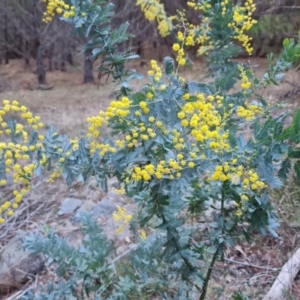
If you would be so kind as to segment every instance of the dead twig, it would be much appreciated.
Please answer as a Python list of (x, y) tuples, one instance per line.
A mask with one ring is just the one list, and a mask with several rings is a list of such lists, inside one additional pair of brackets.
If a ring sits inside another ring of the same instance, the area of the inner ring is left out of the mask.
[(30, 286), (24, 290), (19, 291), (15, 293), (9, 297), (4, 300), (13, 300), (18, 299), (27, 293), (27, 290), (28, 292), (31, 288), (32, 290), (32, 286)]
[(277, 271), (281, 269), (278, 268), (268, 267), (264, 266), (260, 266), (248, 263), (249, 262), (242, 262), (231, 259), (226, 259), (225, 257), (225, 261), (230, 262), (228, 263), (233, 263), (249, 267), (265, 270), (272, 271)]

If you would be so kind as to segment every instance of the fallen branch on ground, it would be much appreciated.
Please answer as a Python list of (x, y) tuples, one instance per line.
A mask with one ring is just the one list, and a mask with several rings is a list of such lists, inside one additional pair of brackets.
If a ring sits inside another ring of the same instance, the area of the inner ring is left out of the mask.
[(300, 269), (300, 247), (293, 255), (283, 266), (280, 272), (268, 293), (267, 294), (263, 299), (264, 300), (281, 300), (285, 299), (286, 291), (287, 293), (290, 289), (293, 281)]

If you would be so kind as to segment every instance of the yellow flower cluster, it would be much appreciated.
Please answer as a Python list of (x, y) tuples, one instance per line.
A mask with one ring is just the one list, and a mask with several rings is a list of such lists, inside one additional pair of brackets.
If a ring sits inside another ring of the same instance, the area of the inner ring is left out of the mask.
[[(141, 108), (144, 114), (148, 114), (150, 110), (148, 106), (146, 101), (141, 101), (139, 104), (140, 108)], [(135, 113), (136, 116), (139, 116), (140, 114), (139, 110), (138, 112), (137, 110)]]
[(111, 190), (116, 194), (122, 195), (126, 195), (126, 192), (124, 188), (118, 188), (120, 189), (114, 188)]
[(30, 189), (30, 187), (25, 187), (20, 190), (21, 191), (14, 190), (13, 193), (14, 197), (15, 197), (13, 202), (7, 201), (4, 202), (0, 207), (0, 224), (3, 224), (7, 218), (12, 217), (14, 214), (14, 210), (15, 210), (19, 207), (19, 203), (22, 201), (23, 195), (25, 195)]
[(232, 166), (227, 162), (225, 162), (224, 165), (219, 165), (215, 167), (215, 170), (211, 177), (211, 179), (215, 181), (219, 180), (225, 182), (223, 181), (231, 180), (233, 177), (234, 184), (235, 182), (235, 176), (242, 176), (243, 166), (234, 167)]
[(141, 229), (143, 230), (140, 230), (140, 237), (142, 240), (146, 240), (147, 236), (145, 230)]
[[(0, 156), (3, 160), (5, 167), (5, 174), (11, 174), (13, 179), (13, 183), (20, 187), (20, 190), (15, 189), (13, 192), (14, 200), (4, 202), (0, 208), (0, 223), (4, 223), (6, 219), (14, 214), (14, 210), (18, 208), (19, 204), (22, 200), (23, 196), (31, 190), (30, 184), (33, 177), (37, 164), (44, 166), (46, 165), (48, 159), (44, 153), (36, 163), (28, 162), (33, 158), (36, 151), (43, 151), (44, 147), (42, 142), (44, 139), (44, 134), (38, 134), (38, 130), (44, 126), (39, 117), (32, 114), (25, 106), (20, 106), (17, 100), (11, 101), (7, 100), (3, 100), (3, 107), (0, 107), (0, 135), (5, 134), (15, 141), (13, 142), (0, 142)], [(27, 124), (16, 123), (15, 126), (10, 126), (5, 120), (6, 114), (19, 114), (20, 118), (24, 120)], [(70, 150), (63, 154), (63, 150), (58, 147), (53, 149), (62, 156), (59, 160), (62, 164), (71, 154)], [(52, 182), (62, 174), (62, 169), (57, 169), (50, 175), (49, 182)], [(38, 139), (36, 143), (31, 145), (29, 144), (30, 140), (29, 139), (33, 130), (37, 133)], [(78, 139), (73, 139), (71, 143), (73, 151), (78, 150)], [(0, 179), (0, 186), (5, 186), (7, 183), (6, 179)]]
[(238, 68), (241, 74), (241, 88), (244, 90), (246, 90), (250, 88), (251, 86), (251, 81), (249, 79), (243, 66), (239, 65)]
[(47, 23), (52, 21), (53, 17), (57, 14), (58, 15), (62, 15), (65, 19), (71, 18), (75, 16), (75, 6), (71, 6), (63, 1), (61, 0), (42, 0), (43, 2), (47, 2), (47, 5), (46, 12), (44, 12), (44, 16), (43, 21)]
[(193, 1), (189, 1), (188, 0), (187, 5), (195, 10), (206, 11), (212, 8), (211, 4), (209, 3), (210, 1), (211, 0), (203, 1), (204, 2), (200, 1), (203, 3), (198, 2), (200, 3), (195, 3), (195, 0), (191, 0)]
[(158, 28), (159, 32), (162, 37), (167, 37), (165, 36), (169, 35), (173, 28), (172, 21), (175, 17), (167, 17), (167, 16), (164, 9), (164, 5), (159, 2), (161, 1), (157, 0), (137, 0), (137, 1), (136, 5), (140, 6), (142, 11), (144, 12), (145, 18), (149, 20), (149, 21), (153, 21), (156, 20), (158, 24)]
[(116, 147), (114, 147), (109, 144), (104, 144), (98, 143), (91, 141), (90, 146), (90, 151), (91, 153), (95, 153), (97, 148), (99, 151), (100, 149), (100, 154), (102, 157), (105, 156), (106, 153), (116, 153), (117, 151)]
[(236, 163), (236, 159), (234, 159), (230, 162), (226, 162), (222, 165), (220, 165), (216, 166), (214, 172), (211, 176), (211, 179), (215, 181), (219, 180), (224, 182), (225, 181), (229, 180), (234, 184), (238, 184), (242, 183), (242, 186), (246, 189), (250, 188), (253, 190), (261, 189), (265, 187), (265, 183), (263, 181), (259, 180), (259, 177), (257, 173), (251, 170), (248, 171), (244, 169), (245, 168), (241, 165), (237, 166)]
[(172, 139), (174, 149), (181, 150), (185, 147), (184, 144), (185, 141), (182, 135), (178, 130), (174, 129), (173, 129), (170, 134), (168, 133), (164, 133), (168, 135), (169, 135), (170, 139)]
[(238, 217), (242, 217), (243, 215), (243, 210), (247, 209), (246, 208), (245, 205), (249, 199), (247, 195), (243, 194), (242, 194), (240, 198), (240, 203), (237, 203), (237, 208), (235, 212), (235, 215)]
[[(153, 128), (149, 127), (147, 128), (145, 124), (146, 123), (138, 123), (138, 127), (136, 129), (132, 129), (129, 134), (125, 136), (125, 140), (128, 144), (126, 145), (130, 148), (131, 148), (140, 144), (140, 142), (155, 138), (156, 137), (156, 133), (155, 133)], [(148, 119), (152, 120), (153, 116)]]
[[(192, 102), (188, 102), (183, 106), (181, 110), (178, 114), (178, 118), (181, 119), (181, 123), (183, 127), (191, 128), (191, 136), (194, 137), (197, 142), (203, 142), (208, 141), (210, 147), (213, 151), (217, 153), (222, 150), (226, 150), (231, 149), (227, 143), (228, 133), (220, 134), (222, 127), (222, 118), (215, 106), (221, 106), (224, 99), (224, 97), (219, 95), (214, 96), (209, 94), (206, 98), (205, 95), (200, 93), (196, 95), (196, 100)], [(184, 95), (184, 99), (189, 99), (191, 95), (188, 94)], [(212, 103), (215, 102), (215, 105)]]
[[(3, 155), (4, 153), (4, 160), (6, 167), (6, 172), (14, 171), (17, 175), (19, 173), (21, 169), (21, 165), (19, 165), (18, 161), (25, 161), (29, 159), (29, 153), (35, 151), (36, 149), (40, 149), (41, 146), (29, 146), (19, 144), (15, 144), (10, 142), (6, 143), (1, 141), (0, 146), (0, 154)], [(27, 183), (25, 182), (24, 178), (23, 183)]]
[[(221, 12), (222, 16), (228, 19), (228, 15), (227, 13), (231, 14), (232, 22), (228, 23), (228, 27), (233, 29), (235, 35), (234, 36), (235, 39), (242, 43), (242, 45), (249, 54), (252, 54), (253, 50), (251, 43), (251, 38), (245, 33), (250, 30), (257, 21), (252, 19), (253, 13), (256, 9), (256, 7), (252, 0), (247, 0), (243, 6), (239, 5), (235, 5), (232, 0), (224, 0), (220, 2), (221, 6)], [(202, 20), (201, 25), (195, 26), (193, 30), (195, 38), (195, 42), (200, 45), (198, 52), (199, 55), (203, 54), (214, 47), (208, 43), (210, 39), (208, 34), (211, 29), (209, 23), (210, 25), (210, 17), (204, 17)], [(197, 3), (193, 0), (187, 2), (188, 6), (195, 10), (199, 10), (205, 12), (209, 14), (212, 9), (212, 5), (210, 0), (204, 1), (201, 3)]]
[[(89, 125), (87, 137), (95, 139), (90, 141), (90, 152), (95, 153), (97, 149), (100, 150), (100, 155), (104, 156), (107, 153), (114, 153), (118, 150), (116, 148), (108, 144), (98, 143), (95, 138), (99, 137), (100, 133), (99, 129), (102, 125), (107, 123), (109, 119), (117, 116), (122, 119), (130, 114), (130, 106), (131, 102), (128, 97), (124, 97), (119, 100), (112, 101), (106, 111), (107, 112), (100, 111), (98, 115), (91, 117), (87, 118), (87, 122), (91, 125)], [(124, 146), (124, 141), (115, 141), (116, 145), (123, 149)]]
[(53, 170), (52, 175), (51, 173), (47, 181), (49, 183), (54, 183), (57, 179), (61, 177), (63, 172), (62, 169), (58, 169), (54, 171)]
[[(30, 125), (33, 130), (38, 130), (36, 129), (41, 128), (44, 126), (40, 121), (40, 117), (36, 116), (33, 116), (31, 112), (27, 111), (27, 108), (24, 106), (20, 106), (18, 102), (18, 101), (15, 100), (11, 102), (8, 100), (3, 100), (3, 106), (0, 110), (0, 121), (1, 125), (0, 130), (0, 135), (1, 135), (5, 133), (9, 135), (13, 134), (10, 128), (8, 128), (8, 124), (3, 119), (5, 115), (6, 114), (10, 112), (14, 113), (15, 112), (19, 112), (22, 119), (27, 120), (26, 121), (28, 125)], [(24, 142), (27, 142), (28, 138), (28, 132), (24, 130), (24, 126), (21, 124), (17, 123), (16, 126), (16, 130), (15, 134), (19, 135), (19, 134), (23, 136)]]
[[(235, 6), (233, 16), (233, 21), (232, 23), (228, 23), (228, 27), (232, 28), (234, 30), (235, 34), (234, 38), (240, 42), (247, 52), (247, 53), (251, 55), (253, 51), (253, 49), (251, 45), (251, 40), (252, 38), (248, 36), (245, 32), (250, 30), (257, 21), (253, 19), (252, 18), (253, 13), (256, 9), (256, 7), (252, 0), (247, 0), (244, 5), (245, 6)], [(228, 4), (228, 0), (223, 1), (227, 1)]]
[(227, 8), (228, 3), (229, 5), (229, 0), (225, 0), (221, 2), (222, 12), (222, 13), (223, 18), (226, 14)]
[(128, 97), (122, 97), (120, 101), (112, 101), (109, 107), (106, 112), (106, 117), (111, 118), (109, 117), (118, 116), (123, 118), (130, 114), (130, 110), (129, 109), (131, 102)]
[[(90, 124), (88, 130), (87, 138), (88, 137), (93, 137), (97, 138), (99, 135), (100, 134), (99, 129), (103, 124), (106, 121), (104, 116), (102, 112), (101, 113), (100, 111), (98, 116), (88, 117), (87, 120), (88, 124)], [(113, 110), (113, 108), (110, 109)]]
[(245, 104), (245, 106), (240, 106), (238, 107), (236, 112), (239, 117), (243, 118), (247, 121), (251, 121), (255, 119), (255, 117), (263, 112), (263, 108), (260, 106), (252, 104), (250, 105)]
[(76, 138), (75, 138), (71, 140), (70, 139), (71, 146), (72, 144), (72, 149), (73, 151), (77, 151), (79, 147), (78, 140), (77, 136)]
[(130, 224), (129, 223), (132, 219), (132, 215), (127, 215), (126, 212), (127, 212), (126, 208), (122, 208), (119, 206), (117, 206), (117, 210), (113, 213), (113, 217), (114, 221), (118, 222), (122, 222), (122, 224), (117, 228), (115, 232), (118, 234), (119, 234), (123, 231), (126, 224)]
[[(188, 150), (186, 148), (185, 140), (181, 133), (178, 130), (174, 129), (168, 133), (165, 128), (161, 133), (167, 136), (169, 140), (173, 141), (173, 148), (178, 151), (177, 154), (176, 159), (161, 160), (155, 165), (151, 163), (143, 166), (137, 166), (130, 170), (128, 170), (128, 174), (127, 181), (133, 180), (134, 181), (149, 181), (153, 179), (158, 179), (167, 178), (172, 180), (176, 178), (180, 178), (184, 169), (190, 168), (194, 168), (196, 165), (196, 159), (200, 158), (196, 155), (199, 151), (196, 144), (191, 145), (194, 151)], [(131, 143), (135, 143), (131, 140), (134, 138), (137, 139), (138, 137), (136, 130), (132, 130), (131, 136), (126, 136), (125, 140), (129, 142), (128, 147)], [(159, 120), (155, 124), (158, 125), (158, 129), (162, 128), (162, 124)], [(202, 154), (201, 159), (206, 158)], [(152, 130), (151, 128), (148, 128), (148, 132)], [(188, 154), (184, 154), (185, 151)], [(143, 136), (140, 138), (143, 139)]]
[(138, 181), (144, 180), (145, 181), (149, 181), (154, 178), (158, 179), (166, 178), (173, 179), (181, 177), (181, 172), (185, 168), (194, 168), (196, 164), (192, 161), (187, 161), (182, 153), (177, 153), (177, 159), (169, 159), (168, 161), (162, 160), (155, 166), (152, 164), (148, 164), (142, 167), (136, 167), (132, 170), (130, 170), (131, 179)]
[[(178, 28), (177, 37), (177, 42), (173, 44), (173, 50), (178, 53), (177, 54), (176, 61), (177, 61), (179, 66), (182, 66), (186, 64), (185, 51), (185, 45), (186, 47), (190, 46), (194, 46), (196, 41), (195, 40), (195, 32), (193, 31), (194, 27), (194, 25), (193, 24), (189, 24), (184, 11), (183, 12), (179, 12), (178, 20), (178, 24), (175, 26)], [(182, 30), (183, 27), (183, 32)]]
[(245, 90), (249, 89), (251, 87), (251, 83), (246, 75), (244, 74), (242, 77), (241, 82), (242, 80), (241, 84), (241, 88)]
[[(148, 75), (154, 78), (154, 80), (156, 83), (160, 81), (162, 77), (162, 72), (160, 67), (158, 66), (156, 61), (155, 60), (151, 60), (151, 65), (152, 71), (151, 69), (148, 73)], [(147, 94), (147, 98), (152, 100), (153, 94), (149, 93), (151, 94)]]
[[(250, 188), (254, 191), (265, 188), (265, 183), (262, 181), (260, 181), (257, 173), (251, 170), (249, 171), (243, 172), (243, 177), (244, 177), (242, 181), (243, 187), (246, 189), (250, 189)], [(241, 199), (240, 203), (237, 203), (237, 208), (235, 212), (236, 217), (241, 217), (243, 214), (243, 210), (247, 209), (246, 208), (245, 205), (249, 199), (249, 198), (246, 194), (242, 194), (240, 198)]]
[[(186, 64), (185, 53), (184, 49), (184, 45), (187, 40), (188, 39), (184, 36), (186, 35), (180, 31), (178, 31), (177, 36), (178, 40), (180, 43), (181, 44), (177, 43), (173, 44), (173, 50), (178, 53), (177, 54), (176, 60), (178, 63), (178, 64), (182, 66)], [(191, 39), (193, 40), (189, 42), (191, 43), (195, 42), (194, 41), (192, 36), (190, 36), (190, 41)]]
[(210, 38), (209, 34), (211, 30), (210, 23), (210, 18), (206, 17), (203, 17), (200, 25), (194, 26), (190, 27), (189, 31), (189, 35), (194, 37), (194, 43), (198, 45), (199, 45), (199, 49), (197, 51), (198, 55), (202, 55), (206, 53), (209, 50), (213, 48), (213, 46), (210, 40)]
[[(18, 208), (19, 203), (21, 202), (24, 195), (31, 189), (30, 185), (30, 181), (33, 176), (36, 165), (33, 163), (25, 163), (30, 159), (30, 155), (37, 150), (39, 150), (43, 148), (42, 142), (45, 137), (41, 134), (38, 135), (38, 142), (34, 145), (28, 145), (31, 129), (36, 131), (44, 126), (40, 121), (40, 117), (34, 115), (24, 106), (20, 106), (17, 100), (11, 101), (7, 100), (3, 100), (3, 105), (0, 109), (0, 135), (5, 134), (9, 137), (12, 137), (19, 142), (0, 142), (0, 155), (3, 159), (6, 174), (12, 174), (13, 182), (15, 184), (19, 184), (23, 186), (20, 191), (15, 190), (13, 193), (14, 195), (14, 202), (7, 201), (2, 204), (0, 210), (0, 223), (2, 223), (9, 217), (13, 215), (13, 210)], [(26, 125), (19, 123), (15, 124), (14, 128), (10, 127), (5, 120), (6, 114), (15, 114), (18, 113), (23, 120), (26, 121)], [(5, 186), (7, 183), (6, 179), (0, 179), (0, 186)]]
[(244, 188), (250, 188), (253, 190), (261, 189), (265, 187), (265, 183), (264, 182), (259, 180), (259, 177), (257, 173), (251, 170), (247, 171), (244, 174), (243, 184)]
[[(154, 94), (153, 90), (145, 93), (146, 99), (142, 101), (140, 101), (138, 105), (131, 106), (133, 111), (136, 117), (135, 122), (135, 126), (124, 136), (124, 140), (119, 140), (115, 141), (115, 145), (120, 148), (124, 148), (125, 144), (130, 148), (136, 146), (138, 146), (145, 141), (152, 139), (156, 137), (158, 132), (163, 134), (168, 135), (168, 133), (165, 127), (161, 121), (156, 119), (153, 115), (148, 117), (149, 125), (148, 125), (140, 119), (138, 118), (144, 114), (148, 114), (150, 111), (149, 105), (151, 105)], [(162, 77), (161, 69), (157, 65), (155, 61), (152, 61), (153, 70), (150, 71), (150, 75), (157, 79), (157, 82)], [(112, 110), (111, 105), (105, 113), (99, 113), (104, 114), (107, 120), (109, 118), (106, 116), (113, 117), (119, 114), (116, 110)], [(164, 85), (160, 85), (156, 87), (162, 91), (166, 88)], [(131, 124), (132, 122), (124, 118), (124, 123)], [(95, 129), (94, 127), (90, 127), (92, 133)], [(89, 121), (94, 120), (93, 118), (90, 118)], [(129, 110), (130, 106), (125, 108)], [(98, 133), (94, 136), (98, 136)]]
[[(18, 138), (22, 138), (22, 144), (18, 143), (7, 142), (0, 142), (0, 153), (4, 153), (4, 157), (6, 161), (6, 166), (11, 167), (13, 164), (13, 160), (29, 160), (29, 153), (41, 148), (42, 146), (41, 141), (43, 141), (44, 137), (43, 135), (38, 135), (39, 142), (36, 143), (36, 145), (27, 146), (28, 140), (30, 135), (29, 130), (37, 130), (45, 126), (40, 121), (40, 117), (36, 116), (29, 112), (25, 106), (20, 106), (17, 100), (11, 102), (8, 100), (3, 100), (3, 106), (0, 110), (0, 135), (5, 134), (9, 136), (13, 135)], [(9, 113), (20, 113), (21, 118), (25, 120), (27, 124), (25, 127), (23, 124), (17, 123), (15, 124), (15, 128), (13, 131), (4, 120), (5, 115)], [(26, 131), (26, 126), (29, 128)]]

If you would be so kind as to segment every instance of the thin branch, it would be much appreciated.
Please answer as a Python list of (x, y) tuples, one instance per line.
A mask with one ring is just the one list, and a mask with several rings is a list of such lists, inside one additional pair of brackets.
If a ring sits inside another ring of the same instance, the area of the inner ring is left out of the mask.
[(231, 259), (224, 258), (224, 260), (230, 263), (233, 263), (249, 267), (265, 270), (272, 271), (279, 271), (280, 269), (278, 268), (262, 266), (251, 264), (247, 262), (242, 262)]

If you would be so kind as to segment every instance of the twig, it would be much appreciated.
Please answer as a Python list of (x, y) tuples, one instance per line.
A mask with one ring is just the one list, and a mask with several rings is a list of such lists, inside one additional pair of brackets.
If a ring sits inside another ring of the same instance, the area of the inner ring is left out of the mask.
[[(41, 209), (45, 209), (45, 204), (44, 202), (40, 203), (37, 207), (35, 206), (39, 203), (40, 195), (39, 199), (35, 198), (35, 201), (29, 203), (27, 199), (24, 200), (20, 208), (17, 210), (16, 215), (11, 218), (10, 217), (10, 222), (7, 222), (1, 225), (0, 224), (0, 229), (2, 234), (0, 236), (0, 240), (4, 240), (2, 239), (7, 236), (8, 232), (9, 232), (13, 229), (17, 230), (18, 228), (19, 227), (15, 224), (24, 226), (25, 223), (29, 221), (32, 216), (37, 215), (37, 214)], [(34, 191), (43, 184), (45, 183), (45, 181), (41, 181), (34, 185), (30, 194), (33, 195), (33, 191)], [(22, 218), (21, 222), (20, 219), (27, 211), (26, 217)], [(35, 207), (35, 209), (31, 211), (29, 210), (33, 207)], [(48, 193), (47, 192), (47, 191), (42, 194), (42, 196)], [(33, 198), (31, 195), (31, 199)]]
[(264, 270), (273, 271), (278, 271), (281, 269), (277, 268), (261, 266), (256, 265), (245, 262), (242, 262), (230, 259), (225, 258), (224, 260), (231, 263), (239, 264), (245, 266), (256, 268)]
[(117, 257), (112, 260), (111, 261), (115, 274), (117, 273), (115, 267), (115, 262), (117, 261), (132, 251), (136, 250), (138, 247), (138, 245), (134, 244), (129, 248), (129, 249), (125, 251)]
[(297, 88), (300, 88), (300, 86), (297, 85), (285, 79), (283, 79), (283, 82), (285, 82)]
[(132, 250), (136, 250), (138, 247), (138, 245), (134, 245), (133, 243), (129, 249), (125, 251), (117, 257), (112, 260), (112, 263), (114, 263), (119, 260), (119, 259), (123, 257), (127, 254), (131, 252)]
[(33, 287), (31, 286), (29, 286), (29, 287), (22, 291), (22, 290), (17, 292), (4, 300), (12, 300), (19, 299), (16, 297), (20, 297), (24, 295), (25, 294), (27, 294), (25, 293)]

